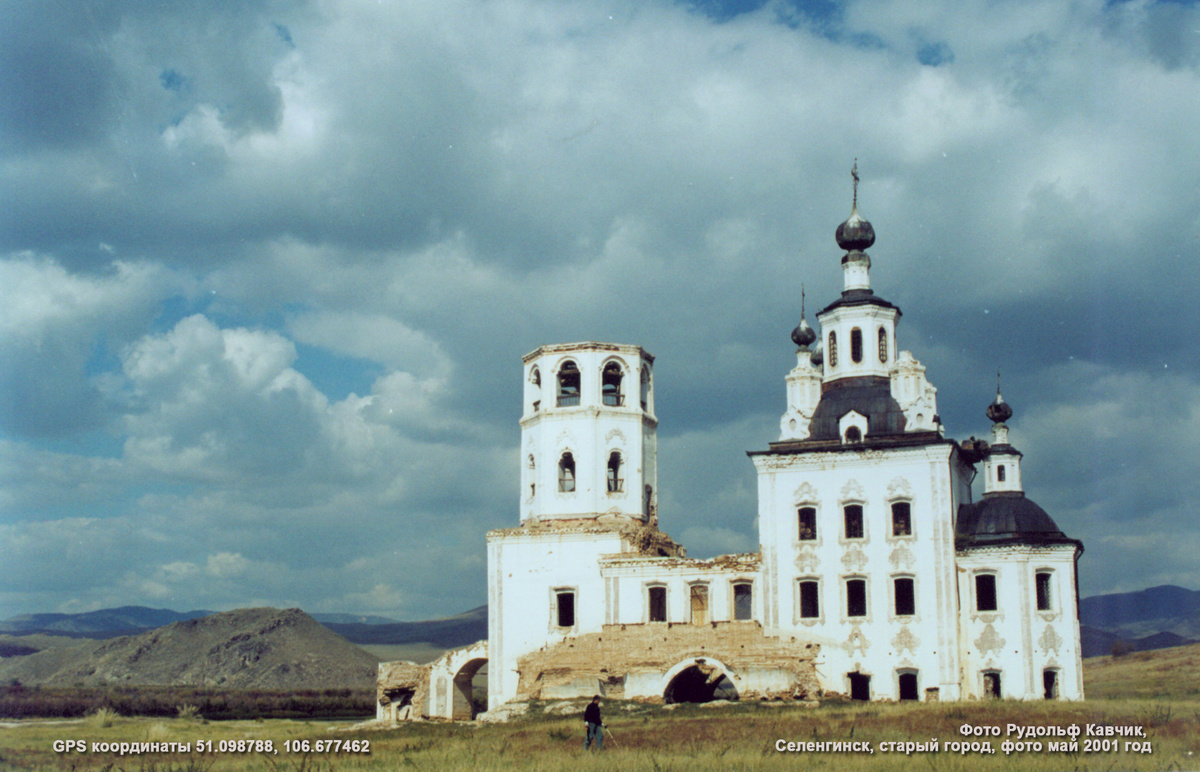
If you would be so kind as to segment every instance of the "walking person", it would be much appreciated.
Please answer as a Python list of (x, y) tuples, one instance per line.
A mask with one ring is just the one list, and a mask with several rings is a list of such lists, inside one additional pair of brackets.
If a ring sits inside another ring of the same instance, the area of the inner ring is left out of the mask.
[(584, 718), (586, 730), (584, 749), (588, 750), (594, 739), (596, 751), (601, 751), (603, 741), (603, 724), (600, 712), (601, 695), (595, 695), (585, 709)]

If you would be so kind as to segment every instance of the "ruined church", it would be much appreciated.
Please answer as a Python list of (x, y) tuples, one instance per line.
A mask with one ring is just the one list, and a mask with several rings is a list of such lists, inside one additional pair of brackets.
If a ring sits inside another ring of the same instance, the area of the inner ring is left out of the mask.
[[(654, 357), (639, 346), (591, 342), (542, 346), (523, 357), (519, 525), (487, 533), (489, 638), (425, 666), (388, 662), (380, 666), (379, 717), (471, 718), (471, 680), (486, 662), (489, 710), (513, 701), (606, 695), (611, 698), (673, 702), (720, 698), (814, 700), (834, 692), (860, 700), (1081, 699), (1083, 694), (1076, 569), (1083, 548), (1023, 493), (1020, 452), (1008, 440), (1012, 410), (998, 392), (986, 411), (993, 424), (991, 441), (947, 439), (924, 367), (898, 344), (899, 307), (873, 292), (869, 276), (874, 230), (857, 212), (857, 174), (851, 216), (835, 230), (844, 280), (843, 292), (817, 314), (815, 331), (803, 317), (791, 335), (797, 364), (785, 377), (786, 403), (778, 439), (748, 454), (757, 470), (759, 550), (696, 560), (658, 527)], [(973, 501), (972, 482), (982, 474), (982, 496)]]

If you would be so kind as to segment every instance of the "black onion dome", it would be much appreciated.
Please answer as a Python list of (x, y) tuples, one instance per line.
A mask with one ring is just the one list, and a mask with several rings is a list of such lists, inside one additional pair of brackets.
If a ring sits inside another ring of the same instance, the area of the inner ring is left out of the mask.
[(875, 233), (870, 222), (860, 216), (855, 207), (847, 220), (838, 226), (835, 237), (839, 247), (848, 251), (862, 251), (872, 246), (875, 241)]
[(997, 392), (996, 398), (988, 407), (986, 411), (987, 417), (994, 423), (1002, 423), (1008, 420), (1013, 414), (1013, 410), (1003, 399), (1001, 395)]
[(792, 331), (791, 336), (794, 343), (801, 348), (806, 348), (812, 344), (817, 338), (815, 331), (809, 326), (806, 320), (802, 318), (800, 324)]
[(1068, 538), (1042, 508), (1019, 492), (988, 494), (980, 502), (960, 505), (956, 527), (956, 547), (960, 549), (1015, 544), (1038, 545), (1061, 544), (1074, 544), (1081, 550), (1083, 545), (1077, 540)]

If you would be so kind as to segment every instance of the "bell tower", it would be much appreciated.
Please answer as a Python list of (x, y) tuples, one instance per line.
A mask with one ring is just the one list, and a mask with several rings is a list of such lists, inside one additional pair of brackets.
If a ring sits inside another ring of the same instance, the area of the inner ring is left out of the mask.
[(520, 515), (522, 523), (550, 520), (634, 521), (652, 524), (656, 519), (656, 420), (653, 410), (653, 356), (639, 346), (591, 342), (542, 346), (524, 357), (524, 407), (521, 421), (522, 439)]

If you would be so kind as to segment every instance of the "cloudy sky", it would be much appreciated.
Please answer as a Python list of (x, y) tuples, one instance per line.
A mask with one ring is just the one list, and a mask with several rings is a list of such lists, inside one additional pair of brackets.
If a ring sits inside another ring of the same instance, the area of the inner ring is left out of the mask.
[(777, 438), (803, 283), (811, 315), (842, 289), (834, 229), (850, 213), (850, 166), (858, 158), (860, 211), (875, 224), (872, 286), (904, 310), (898, 341), (926, 365), (949, 437), (988, 436), (987, 406), (1000, 368), (1027, 492), (1087, 548), (1080, 567), (1084, 595), (1170, 583), (1200, 589), (1200, 343), (1200, 142), (1200, 10), (1194, 2), (811, 0), (348, 0), (209, 2), (4, 2), (0, 15), (0, 616), (134, 604), (182, 609), (274, 605), (415, 619), (453, 614), (485, 603), (485, 531), (517, 524), (521, 355), (545, 343), (595, 339), (641, 344), (656, 356), (661, 524), (696, 556), (756, 549), (755, 477), (745, 453)]

